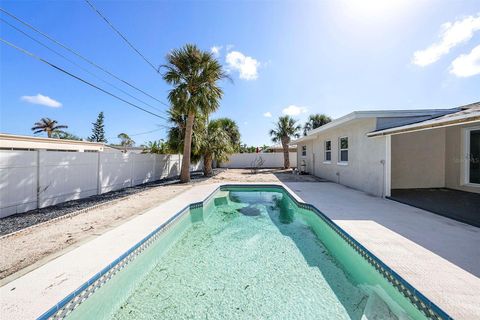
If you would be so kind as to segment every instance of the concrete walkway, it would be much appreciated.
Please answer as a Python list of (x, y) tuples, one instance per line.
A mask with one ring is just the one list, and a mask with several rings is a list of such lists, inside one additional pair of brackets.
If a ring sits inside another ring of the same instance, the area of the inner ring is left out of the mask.
[(305, 202), (313, 204), (411, 284), (456, 319), (480, 319), (480, 229), (472, 226), (419, 209), (390, 200), (373, 197), (361, 192), (333, 183), (291, 183), (284, 183)]
[(197, 186), (158, 206), (106, 233), (78, 247), (13, 281), (0, 288), (0, 319), (18, 320), (29, 319), (36, 319), (53, 306), (94, 276), (98, 272), (140, 241), (147, 235), (187, 205), (193, 202), (202, 201), (217, 188), (219, 184), (210, 184)]
[[(333, 183), (313, 182), (283, 182), (287, 187), (296, 193), (297, 198), (315, 205), (409, 282), (456, 319), (480, 319), (480, 236), (480, 229), (392, 201), (371, 197), (363, 193)], [(33, 319), (37, 317), (78, 287), (182, 208), (189, 203), (202, 200), (220, 184), (216, 183), (196, 186), (174, 198), (46, 264), (0, 288), (0, 319)]]

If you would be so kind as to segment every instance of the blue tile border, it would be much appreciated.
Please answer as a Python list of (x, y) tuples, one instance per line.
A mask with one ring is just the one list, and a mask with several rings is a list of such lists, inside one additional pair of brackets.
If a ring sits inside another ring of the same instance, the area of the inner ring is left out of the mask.
[(231, 188), (248, 189), (254, 188), (263, 189), (267, 188), (283, 190), (294, 202), (298, 207), (315, 212), (317, 216), (321, 218), (330, 227), (356, 251), (388, 281), (428, 318), (433, 319), (453, 319), (449, 315), (431, 301), (373, 254), (317, 208), (312, 205), (298, 201), (284, 186), (275, 184), (225, 184), (218, 187), (202, 201), (189, 204), (176, 213), (165, 222), (120, 256), (96, 274), (90, 279), (60, 301), (39, 317), (38, 320), (42, 320), (53, 319), (51, 320), (63, 319), (118, 272), (149, 246), (180, 217), (191, 209), (200, 208), (214, 196), (217, 191), (230, 191)]

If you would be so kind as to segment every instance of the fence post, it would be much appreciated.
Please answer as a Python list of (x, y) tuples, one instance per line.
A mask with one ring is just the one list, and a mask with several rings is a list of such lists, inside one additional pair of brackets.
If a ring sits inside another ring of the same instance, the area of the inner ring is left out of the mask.
[(36, 155), (36, 179), (36, 200), (37, 204), (36, 206), (38, 210), (40, 207), (40, 166), (40, 150), (37, 150)]
[(101, 179), (102, 175), (101, 168), (101, 153), (102, 152), (98, 151), (97, 164), (97, 195), (101, 194)]
[(128, 161), (131, 161), (130, 181), (130, 185), (131, 187), (134, 186), (134, 159), (135, 161), (134, 153), (125, 153), (128, 157)]

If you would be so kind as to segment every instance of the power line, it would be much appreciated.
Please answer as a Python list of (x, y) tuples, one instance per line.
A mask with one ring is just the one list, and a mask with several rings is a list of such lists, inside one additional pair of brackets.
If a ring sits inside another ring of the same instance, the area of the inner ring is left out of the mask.
[(82, 66), (78, 64), (74, 61), (45, 44), (31, 36), (27, 33), (22, 30), (11, 24), (7, 21), (1, 18), (0, 17), (0, 21), (1, 21), (17, 31), (23, 34), (30, 39), (34, 41), (54, 53), (73, 64), (84, 71), (103, 82), (118, 90), (132, 98), (150, 107), (151, 108), (164, 113), (164, 110), (159, 109), (144, 101), (134, 96), (110, 82), (107, 81), (101, 78)]
[(62, 68), (57, 66), (38, 56), (22, 48), (17, 46), (2, 38), (0, 38), (0, 42), (1, 41), (13, 48), (23, 53), (52, 67), (92, 87), (123, 102), (138, 109), (154, 116), (168, 121), (165, 117), (161, 116), (143, 108), (128, 101), (102, 88), (83, 79), (67, 71)]
[(149, 65), (158, 73), (159, 73), (159, 68), (156, 68), (153, 63), (150, 62), (131, 42), (107, 19), (89, 0), (85, 0), (86, 3), (90, 6), (92, 10), (96, 12), (96, 14), (100, 16), (110, 27), (112, 29), (133, 49), (139, 56), (141, 56), (144, 61)]
[(6, 14), (17, 21), (31, 29), (41, 35), (75, 55), (88, 63), (93, 66), (99, 69), (118, 80), (149, 97), (166, 106), (169, 107), (169, 105), (156, 98), (143, 90), (135, 86), (127, 81), (122, 79), (106, 69), (87, 58), (81, 55), (81, 54), (58, 41), (53, 38), (47, 34), (34, 27), (28, 23), (12, 14), (8, 12), (4, 9), (0, 7), (0, 11)]
[[(168, 129), (170, 127), (165, 126), (161, 126), (163, 127), (152, 130), (144, 132), (133, 134), (129, 134), (130, 137), (139, 136), (139, 135), (143, 135), (155, 132), (162, 130)], [(112, 137), (106, 138), (110, 140), (113, 139), (118, 138), (116, 135), (115, 137)]]

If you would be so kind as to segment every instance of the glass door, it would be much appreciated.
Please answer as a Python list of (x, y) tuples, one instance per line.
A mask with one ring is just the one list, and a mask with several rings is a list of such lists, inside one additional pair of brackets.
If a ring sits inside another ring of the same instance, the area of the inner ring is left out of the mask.
[(467, 178), (469, 183), (480, 184), (480, 129), (469, 130), (469, 145), (468, 143), (469, 150), (469, 154), (468, 152), (469, 157), (468, 174)]

